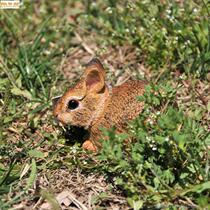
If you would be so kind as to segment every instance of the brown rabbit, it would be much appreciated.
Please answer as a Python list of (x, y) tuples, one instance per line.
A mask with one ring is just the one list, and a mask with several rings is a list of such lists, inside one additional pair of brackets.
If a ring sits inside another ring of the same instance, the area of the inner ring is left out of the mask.
[(74, 87), (69, 89), (62, 97), (60, 97), (54, 107), (53, 114), (62, 124), (67, 125), (69, 124), (73, 126), (83, 127), (89, 131), (90, 138), (83, 143), (83, 148), (89, 150), (96, 151), (100, 146), (99, 140), (102, 136), (101, 127), (110, 128), (116, 125), (116, 131), (121, 132), (126, 131), (127, 123), (130, 120), (134, 119), (143, 110), (143, 102), (138, 102), (137, 97), (144, 93), (144, 87), (146, 83), (142, 81), (136, 81), (130, 80), (119, 86), (111, 88), (105, 82), (105, 71), (99, 60), (95, 58), (89, 62), (81, 79)]

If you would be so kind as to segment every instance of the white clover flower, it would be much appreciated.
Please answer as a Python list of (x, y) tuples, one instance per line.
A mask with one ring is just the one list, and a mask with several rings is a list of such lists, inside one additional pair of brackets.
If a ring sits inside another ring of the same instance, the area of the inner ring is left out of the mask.
[(150, 119), (149, 118), (148, 122), (151, 126), (152, 125), (155, 123)]
[(75, 155), (76, 151), (77, 151), (75, 147), (72, 147), (71, 151), (72, 149), (72, 153), (74, 153)]
[(26, 68), (26, 72), (29, 74), (31, 71), (30, 67), (27, 65)]
[(112, 14), (112, 12), (113, 12), (111, 7), (107, 7), (105, 11), (110, 14)]
[(180, 75), (180, 78), (184, 80), (185, 78), (186, 80), (186, 76), (187, 75), (184, 74)]
[(170, 15), (166, 15), (166, 18), (170, 19)]
[(145, 72), (141, 71), (140, 70), (139, 74), (142, 78), (143, 77), (145, 76)]
[(154, 22), (154, 21), (157, 19), (153, 18), (150, 20)]
[(167, 142), (169, 141), (169, 137), (167, 136), (165, 139), (166, 143)]
[(150, 113), (150, 111), (148, 107), (145, 111), (147, 112), (145, 113)]
[(127, 27), (125, 30), (128, 34), (130, 31)]
[(162, 28), (162, 31), (165, 36), (167, 33), (167, 29), (166, 28)]
[(175, 18), (174, 16), (170, 16), (169, 20), (172, 22), (176, 19)]
[(187, 40), (186, 43), (189, 44), (192, 42), (189, 40)]
[(51, 53), (49, 50), (45, 50), (44, 53), (46, 55), (50, 55)]
[(134, 10), (135, 4), (134, 6), (131, 2), (127, 4), (127, 8), (131, 10), (132, 12)]
[(196, 9), (195, 7), (193, 10), (193, 13), (197, 13), (198, 11), (197, 7)]
[(160, 115), (160, 111), (158, 111), (157, 110), (156, 115)]
[(140, 27), (140, 31), (144, 31), (144, 27)]
[(172, 42), (174, 45), (177, 44), (177, 40), (173, 40)]
[(151, 141), (151, 138), (147, 136), (146, 135), (146, 140)]
[(185, 44), (181, 46), (181, 49), (185, 49), (186, 48), (186, 44)]

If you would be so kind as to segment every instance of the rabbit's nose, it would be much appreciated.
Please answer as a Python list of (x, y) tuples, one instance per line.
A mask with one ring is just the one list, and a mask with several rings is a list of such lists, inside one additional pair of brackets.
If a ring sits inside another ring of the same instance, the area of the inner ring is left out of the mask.
[(57, 121), (60, 123), (66, 124), (65, 123), (65, 115), (61, 114), (63, 113), (58, 113), (56, 116)]
[(61, 121), (61, 114), (57, 113), (56, 114), (55, 116), (58, 121)]
[(70, 123), (72, 120), (71, 114), (70, 116), (68, 113), (57, 113), (59, 114), (55, 113), (56, 119), (60, 122), (64, 124), (64, 125)]
[(57, 113), (54, 113), (55, 120), (58, 122), (62, 121), (62, 119), (61, 114)]

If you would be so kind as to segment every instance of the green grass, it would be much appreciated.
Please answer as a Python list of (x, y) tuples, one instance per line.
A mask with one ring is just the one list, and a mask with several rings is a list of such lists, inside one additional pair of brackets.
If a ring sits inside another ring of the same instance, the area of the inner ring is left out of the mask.
[[(208, 1), (161, 1), (98, 1), (94, 3), (87, 1), (77, 0), (34, 3), (24, 0), (24, 6), (18, 10), (0, 10), (0, 168), (0, 205), (2, 209), (8, 209), (27, 200), (28, 205), (34, 205), (41, 196), (47, 199), (49, 193), (35, 188), (35, 183), (39, 182), (41, 176), (51, 174), (63, 167), (70, 173), (75, 173), (75, 169), (81, 170), (84, 175), (92, 174), (103, 175), (110, 186), (109, 193), (116, 194), (115, 189), (127, 201), (127, 205), (134, 209), (186, 209), (190, 208), (201, 209), (210, 209), (210, 202), (209, 151), (210, 147), (209, 124), (210, 105), (209, 90), (210, 58), (210, 5)], [(108, 77), (114, 84), (124, 73), (139, 79), (142, 75), (135, 75), (142, 64), (146, 69), (143, 76), (151, 81), (144, 96), (138, 99), (145, 101), (145, 107), (143, 112), (131, 125), (127, 134), (116, 135), (113, 130), (105, 132), (111, 141), (103, 141), (103, 148), (98, 155), (90, 154), (82, 150), (78, 142), (73, 146), (67, 146), (52, 116), (52, 106), (51, 99), (61, 93), (76, 80), (69, 81), (66, 75), (70, 73), (77, 79), (81, 73), (81, 62), (73, 53), (75, 49), (81, 50), (82, 58), (91, 57), (85, 46), (89, 47), (97, 57), (106, 57)], [(103, 210), (107, 196), (102, 194), (97, 196), (92, 203)], [(70, 54), (69, 59), (70, 70), (64, 70), (64, 76), (60, 71), (66, 61), (65, 56)], [(121, 56), (127, 57), (122, 53), (126, 46), (131, 50), (132, 57), (122, 60)], [(126, 145), (122, 144), (125, 138), (129, 138), (131, 143)], [(110, 64), (116, 71), (108, 68)], [(78, 33), (82, 40), (78, 40)]]

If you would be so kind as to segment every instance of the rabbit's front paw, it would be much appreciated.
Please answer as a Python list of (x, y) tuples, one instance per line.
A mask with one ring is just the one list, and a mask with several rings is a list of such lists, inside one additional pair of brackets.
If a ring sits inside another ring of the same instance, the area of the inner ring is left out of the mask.
[(97, 147), (94, 145), (92, 141), (88, 140), (86, 140), (83, 144), (82, 146), (83, 148), (84, 149), (95, 152), (97, 151)]

